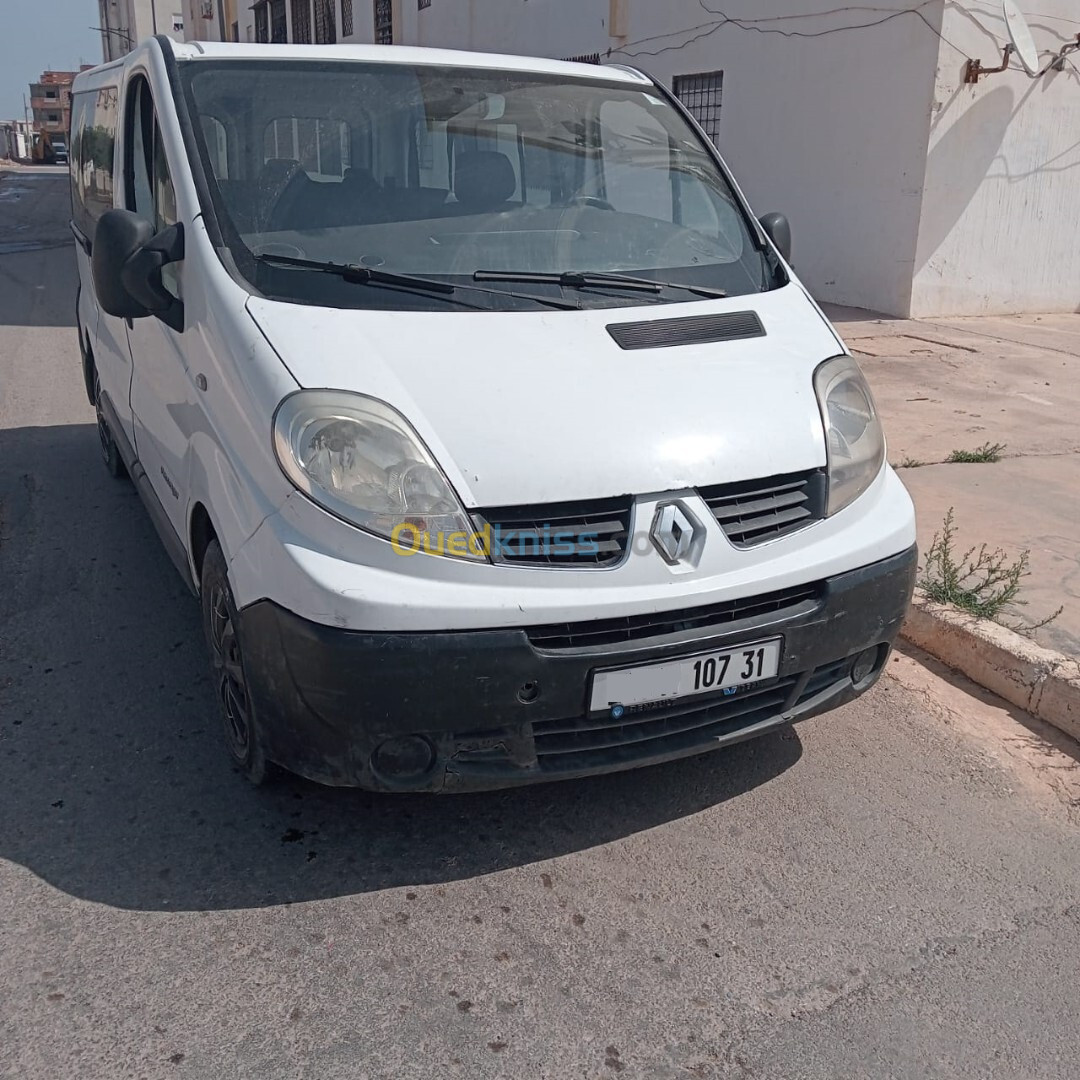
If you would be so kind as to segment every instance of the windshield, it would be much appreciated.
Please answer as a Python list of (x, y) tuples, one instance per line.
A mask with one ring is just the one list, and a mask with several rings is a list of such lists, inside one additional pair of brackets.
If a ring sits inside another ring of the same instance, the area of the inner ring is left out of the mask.
[[(227, 252), (237, 271), (265, 296), (330, 306), (449, 308), (455, 294), (388, 288), (385, 280), (324, 274), (286, 260), (352, 265), (451, 283), (483, 281), (485, 290), (468, 294), (470, 305), (501, 310), (528, 308), (532, 296), (573, 296), (575, 307), (699, 300), (691, 285), (733, 295), (762, 291), (776, 284), (776, 268), (763, 253), (733, 191), (694, 131), (660, 95), (624, 82), (507, 71), (342, 62), (283, 61), (193, 61), (182, 64), (182, 75)], [(579, 276), (624, 274), (664, 283), (651, 294)]]

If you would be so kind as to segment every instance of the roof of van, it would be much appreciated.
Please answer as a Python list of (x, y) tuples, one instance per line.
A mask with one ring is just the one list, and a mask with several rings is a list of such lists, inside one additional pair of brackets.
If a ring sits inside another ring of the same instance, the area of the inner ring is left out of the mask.
[(173, 44), (173, 52), (178, 60), (279, 59), (327, 60), (414, 65), (450, 66), (459, 68), (513, 70), (634, 83), (651, 83), (647, 76), (629, 67), (577, 63), (535, 57), (403, 46), (369, 45), (314, 45), (198, 42)]

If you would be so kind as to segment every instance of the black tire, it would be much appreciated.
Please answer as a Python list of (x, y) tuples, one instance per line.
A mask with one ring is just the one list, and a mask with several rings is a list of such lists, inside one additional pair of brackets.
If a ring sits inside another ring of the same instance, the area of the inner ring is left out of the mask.
[(99, 440), (103, 462), (109, 475), (116, 479), (124, 478), (127, 474), (116, 443), (113, 437), (102, 408), (102, 397), (99, 377), (95, 371), (94, 378), (94, 399)]
[(219, 543), (214, 538), (204, 554), (201, 577), (201, 602), (204, 628), (210, 657), (214, 687), (220, 710), (226, 749), (235, 767), (254, 785), (261, 785), (272, 777), (274, 769), (265, 756), (261, 734), (251, 703), (243, 661), (237, 613), (227, 576), (227, 565)]

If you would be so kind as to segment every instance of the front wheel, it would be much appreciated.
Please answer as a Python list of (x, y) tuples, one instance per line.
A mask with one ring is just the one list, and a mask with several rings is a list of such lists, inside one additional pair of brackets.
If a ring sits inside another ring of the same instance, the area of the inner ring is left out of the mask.
[(250, 698), (243, 660), (236, 608), (228, 581), (226, 561), (217, 539), (210, 542), (204, 557), (201, 578), (201, 599), (204, 629), (210, 654), (213, 679), (221, 713), (226, 748), (235, 766), (254, 785), (261, 785), (271, 777), (273, 766), (266, 760), (259, 728)]
[(123, 478), (126, 474), (126, 470), (102, 407), (102, 392), (99, 377), (95, 371), (94, 378), (94, 399), (96, 415), (96, 419), (102, 458), (109, 475), (115, 479)]

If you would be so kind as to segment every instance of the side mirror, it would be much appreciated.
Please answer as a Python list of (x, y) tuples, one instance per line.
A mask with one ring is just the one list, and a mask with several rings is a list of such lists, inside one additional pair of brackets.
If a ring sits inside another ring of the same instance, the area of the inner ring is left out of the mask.
[(164, 287), (160, 270), (167, 264), (181, 260), (184, 256), (183, 228), (179, 224), (168, 227), (155, 236), (150, 221), (130, 211), (114, 209), (102, 214), (94, 233), (91, 261), (94, 290), (102, 309), (112, 316), (131, 319), (155, 315), (177, 332), (183, 331), (183, 304)]
[(764, 215), (759, 219), (759, 223), (768, 237), (787, 263), (791, 263), (792, 240), (790, 223), (783, 213), (773, 212)]

